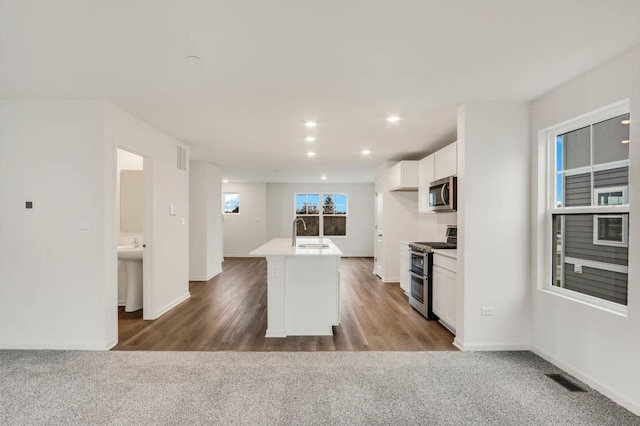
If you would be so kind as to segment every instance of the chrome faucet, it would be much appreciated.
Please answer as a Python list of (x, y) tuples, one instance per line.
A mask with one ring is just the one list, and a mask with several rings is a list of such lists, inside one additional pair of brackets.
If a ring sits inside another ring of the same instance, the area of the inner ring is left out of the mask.
[(302, 221), (305, 232), (307, 228), (305, 221), (301, 218), (297, 218), (293, 220), (292, 239), (292, 245), (294, 248), (297, 244), (296, 239), (297, 241), (297, 227), (296, 225), (298, 221)]

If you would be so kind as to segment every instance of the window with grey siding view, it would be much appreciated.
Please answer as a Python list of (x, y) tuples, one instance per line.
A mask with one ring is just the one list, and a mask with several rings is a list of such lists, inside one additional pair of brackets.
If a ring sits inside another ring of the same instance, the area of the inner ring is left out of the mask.
[(554, 180), (555, 184), (555, 208), (552, 215), (553, 228), (553, 252), (552, 285), (627, 306), (628, 269), (629, 177), (629, 114), (625, 114), (558, 135), (555, 140)]

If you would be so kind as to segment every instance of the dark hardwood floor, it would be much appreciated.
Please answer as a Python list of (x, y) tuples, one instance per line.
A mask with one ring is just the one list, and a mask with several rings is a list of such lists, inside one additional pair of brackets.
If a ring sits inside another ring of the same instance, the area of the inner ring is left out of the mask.
[(334, 336), (307, 336), (280, 338), (265, 338), (266, 324), (266, 261), (261, 258), (227, 258), (223, 265), (223, 273), (208, 282), (190, 282), (191, 298), (155, 321), (142, 321), (142, 311), (129, 313), (119, 310), (119, 343), (114, 350), (215, 351), (223, 350), (254, 351), (400, 351), (457, 350), (452, 344), (454, 336), (437, 322), (428, 321), (409, 306), (407, 299), (398, 284), (384, 284), (372, 272), (372, 258), (343, 258), (341, 265), (341, 325), (334, 328)]

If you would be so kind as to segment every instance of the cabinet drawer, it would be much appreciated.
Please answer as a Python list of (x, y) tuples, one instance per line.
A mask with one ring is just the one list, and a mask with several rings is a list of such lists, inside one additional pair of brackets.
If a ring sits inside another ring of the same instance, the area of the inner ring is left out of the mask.
[(434, 253), (434, 266), (437, 266), (455, 273), (457, 272), (457, 260)]

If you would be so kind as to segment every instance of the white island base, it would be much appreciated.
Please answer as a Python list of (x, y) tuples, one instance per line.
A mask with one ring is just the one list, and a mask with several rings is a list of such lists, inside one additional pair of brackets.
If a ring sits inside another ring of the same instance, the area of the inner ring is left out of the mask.
[[(267, 257), (267, 324), (266, 337), (306, 336), (319, 335), (333, 335), (332, 327), (340, 324), (340, 257), (342, 253), (329, 239), (307, 238), (298, 238), (297, 247), (291, 247), (291, 240), (287, 238), (279, 238), (270, 241), (252, 252), (251, 255)], [(327, 244), (327, 248), (300, 248), (305, 244)]]

